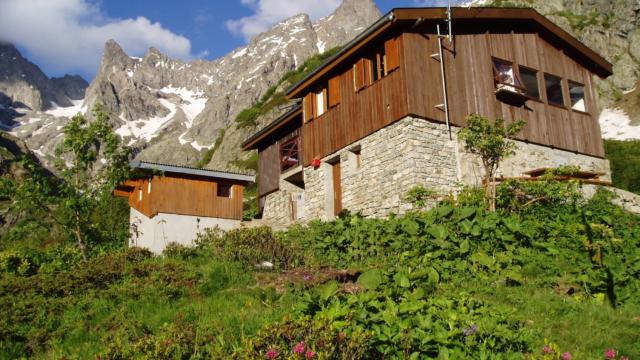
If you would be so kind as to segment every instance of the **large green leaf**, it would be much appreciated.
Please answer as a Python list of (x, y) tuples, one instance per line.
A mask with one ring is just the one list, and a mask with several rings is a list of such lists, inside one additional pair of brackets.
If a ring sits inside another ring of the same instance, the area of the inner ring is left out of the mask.
[(384, 276), (381, 270), (377, 269), (373, 269), (365, 272), (360, 275), (357, 281), (359, 285), (369, 290), (375, 290), (381, 285), (384, 280)]

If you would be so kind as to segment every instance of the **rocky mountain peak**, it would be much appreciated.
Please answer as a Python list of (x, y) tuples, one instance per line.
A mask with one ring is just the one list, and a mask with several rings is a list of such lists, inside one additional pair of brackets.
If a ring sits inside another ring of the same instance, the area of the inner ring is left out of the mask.
[[(106, 42), (99, 71), (87, 90), (83, 104), (69, 109), (69, 114), (79, 111), (87, 111), (100, 101), (111, 115), (111, 122), (116, 133), (129, 145), (137, 149), (139, 159), (169, 163), (192, 165), (199, 161), (204, 151), (216, 147), (212, 162), (207, 167), (226, 168), (230, 162), (243, 156), (239, 145), (255, 128), (236, 128), (235, 119), (242, 110), (254, 106), (272, 86), (278, 84), (283, 75), (297, 68), (312, 56), (336, 46), (343, 45), (379, 18), (380, 13), (371, 0), (346, 0), (333, 14), (313, 24), (307, 14), (300, 14), (281, 21), (266, 32), (257, 35), (247, 44), (214, 61), (198, 60), (187, 62), (172, 59), (153, 47), (141, 58), (130, 57), (113, 39)], [(22, 125), (13, 132), (34, 146), (44, 156), (55, 146), (61, 126), (48, 125), (25, 118), (20, 120)], [(61, 111), (56, 113), (56, 120), (63, 126)], [(271, 115), (276, 116), (279, 110), (276, 106)], [(43, 116), (39, 113), (32, 116)]]
[(314, 29), (317, 35), (318, 47), (320, 52), (346, 43), (351, 40), (354, 36), (366, 29), (370, 25), (381, 17), (381, 14), (373, 0), (344, 0), (342, 4), (330, 15), (321, 19), (314, 25)]
[(88, 84), (81, 77), (65, 77), (58, 79), (51, 79), (46, 76), (39, 67), (23, 57), (19, 50), (11, 44), (5, 43), (0, 43), (0, 93), (11, 100), (15, 107), (19, 107), (37, 111), (44, 110), (57, 106), (72, 106), (72, 100), (83, 98), (84, 90)]

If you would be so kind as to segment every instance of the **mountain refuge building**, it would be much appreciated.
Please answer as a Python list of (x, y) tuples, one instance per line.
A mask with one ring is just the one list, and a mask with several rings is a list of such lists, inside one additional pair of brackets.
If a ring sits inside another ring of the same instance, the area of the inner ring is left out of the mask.
[(466, 152), (457, 135), (467, 116), (474, 113), (491, 118), (503, 117), (507, 122), (522, 119), (527, 124), (517, 137), (517, 154), (501, 164), (501, 176), (515, 177), (536, 169), (572, 165), (610, 179), (609, 163), (606, 159), (598, 119), (597, 95), (594, 86), (594, 76), (605, 78), (612, 74), (612, 64), (534, 10), (521, 8), (458, 7), (449, 11), (445, 8), (398, 8), (392, 10), (355, 38), (322, 65), (288, 90), (287, 98), (300, 101), (298, 105), (247, 139), (242, 145), (244, 150), (257, 150), (259, 155), (258, 188), (264, 219), (284, 225), (316, 219), (330, 220), (344, 209), (375, 217), (407, 212), (412, 207), (403, 199), (408, 190), (418, 184), (445, 194), (454, 192), (462, 185), (478, 185), (482, 178), (482, 169), (478, 158)]
[(135, 176), (121, 184), (114, 190), (114, 195), (127, 198), (130, 208), (130, 223), (131, 231), (130, 246), (147, 248), (157, 254), (162, 253), (168, 244), (173, 243), (184, 245), (192, 245), (198, 234), (208, 228), (218, 227), (223, 230), (229, 230), (240, 226), (242, 219), (244, 187), (249, 183), (254, 182), (255, 176), (249, 175), (140, 161), (131, 162)]

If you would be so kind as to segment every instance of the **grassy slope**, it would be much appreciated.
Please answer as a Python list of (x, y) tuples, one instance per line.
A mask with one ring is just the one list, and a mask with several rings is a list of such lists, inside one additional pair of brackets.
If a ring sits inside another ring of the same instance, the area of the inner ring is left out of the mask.
[[(109, 358), (147, 356), (154, 358), (226, 357), (238, 347), (243, 336), (252, 336), (263, 326), (279, 320), (291, 311), (311, 289), (287, 286), (288, 277), (274, 281), (277, 273), (253, 273), (238, 263), (217, 259), (213, 254), (221, 252), (201, 249), (175, 251), (163, 258), (150, 258), (137, 250), (117, 251), (98, 256), (87, 265), (65, 265), (63, 256), (34, 272), (21, 275), (3, 271), (0, 275), (0, 307), (8, 310), (0, 320), (0, 358), (32, 357), (41, 358), (91, 358), (101, 354)], [(476, 264), (473, 255), (466, 260), (456, 257), (458, 245), (448, 246), (447, 262), (434, 259), (429, 263), (440, 270), (440, 284), (430, 297), (448, 299), (467, 293), (484, 301), (485, 308), (498, 309), (511, 320), (525, 325), (520, 331), (525, 334), (532, 354), (541, 348), (546, 337), (574, 355), (574, 359), (599, 358), (605, 348), (615, 348), (632, 359), (640, 356), (640, 302), (627, 300), (614, 308), (590, 295), (576, 280), (576, 268), (589, 263), (579, 244), (572, 245), (573, 233), (579, 226), (578, 217), (540, 207), (549, 214), (540, 216), (542, 223), (524, 222), (539, 218), (523, 216), (522, 221), (543, 233), (552, 232), (550, 240), (539, 240), (538, 250), (518, 249), (513, 256), (522, 278), (517, 285), (506, 283), (501, 272), (495, 274)], [(297, 248), (289, 249), (297, 257), (302, 251), (307, 257), (306, 271), (314, 276), (321, 271), (316, 264), (350, 268), (374, 266), (392, 270), (417, 261), (422, 254), (433, 255), (433, 244), (427, 243), (428, 249), (422, 250), (422, 238), (428, 240), (433, 213), (413, 217), (383, 220), (348, 220), (293, 229), (283, 236), (300, 241)], [(628, 222), (638, 224), (639, 219), (613, 212), (601, 216), (606, 223), (614, 215), (618, 220), (611, 229), (628, 244), (625, 252), (637, 250), (639, 233)], [(496, 236), (505, 236), (505, 224), (486, 231), (488, 238), (471, 243), (471, 252)], [(441, 218), (451, 234), (458, 231), (455, 219)], [(5, 271), (8, 262), (7, 251), (0, 254), (0, 263)], [(412, 245), (404, 250), (395, 248), (394, 241)], [(234, 250), (244, 247), (236, 244), (239, 238), (230, 238)], [(285, 293), (278, 293), (267, 284), (276, 284)], [(494, 250), (496, 259), (505, 255), (503, 251)], [(490, 215), (478, 215), (478, 219), (496, 219)], [(505, 214), (509, 218), (519, 220), (521, 215)], [(423, 231), (413, 225), (427, 222)], [(576, 291), (572, 296), (565, 294), (570, 287)], [(394, 252), (400, 252), (402, 260), (395, 260)], [(592, 213), (603, 212), (599, 207), (592, 207)], [(550, 246), (555, 249), (548, 253), (543, 249)]]

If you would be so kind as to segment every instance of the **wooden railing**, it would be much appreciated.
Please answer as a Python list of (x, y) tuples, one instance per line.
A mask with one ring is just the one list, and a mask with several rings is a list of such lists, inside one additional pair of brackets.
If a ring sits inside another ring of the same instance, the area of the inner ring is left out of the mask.
[(285, 171), (300, 164), (300, 138), (301, 137), (297, 136), (292, 139), (281, 144), (280, 147), (280, 165), (281, 173)]

